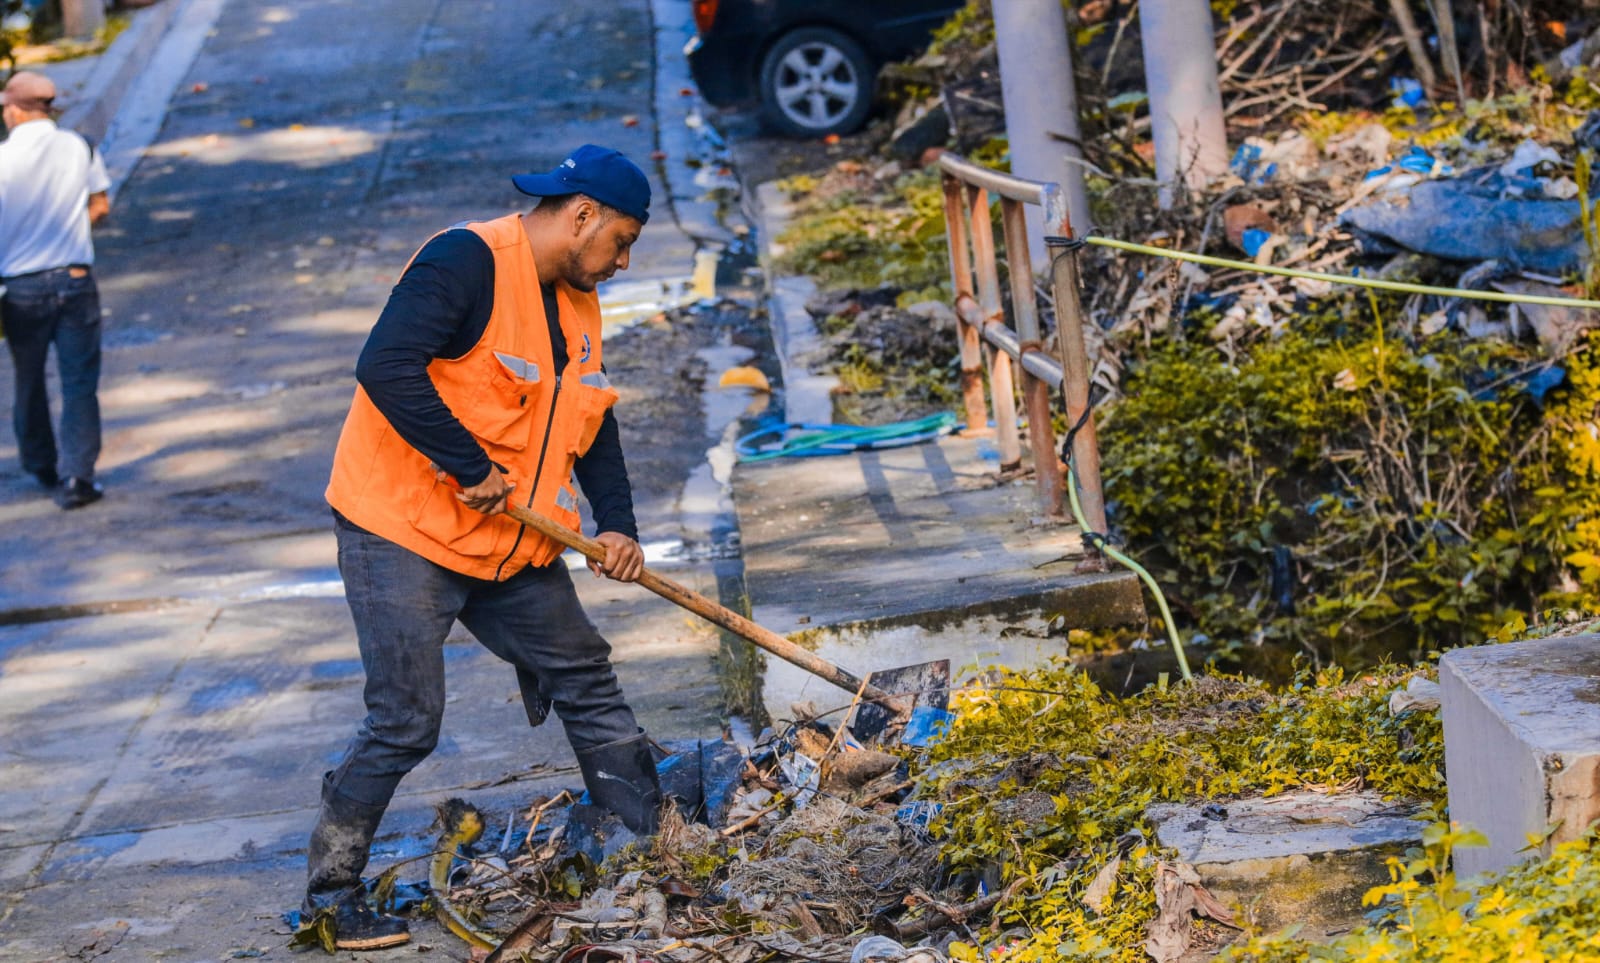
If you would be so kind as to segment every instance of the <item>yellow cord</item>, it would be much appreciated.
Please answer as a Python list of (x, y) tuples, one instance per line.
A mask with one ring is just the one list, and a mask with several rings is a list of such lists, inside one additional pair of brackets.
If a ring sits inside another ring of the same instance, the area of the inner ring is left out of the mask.
[(1082, 238), (1086, 243), (1130, 252), (1170, 258), (1204, 265), (1297, 278), (1302, 278), (1397, 292), (1500, 302), (1535, 304), (1576, 308), (1600, 308), (1600, 300), (1593, 300), (1491, 291), (1445, 288), (1402, 282), (1333, 274), (1264, 265), (1145, 245), (1096, 236)]

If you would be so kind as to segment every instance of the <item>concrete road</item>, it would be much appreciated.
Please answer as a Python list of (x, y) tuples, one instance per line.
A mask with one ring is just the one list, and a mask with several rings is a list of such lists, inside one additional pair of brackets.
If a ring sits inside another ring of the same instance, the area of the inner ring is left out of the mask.
[[(475, 0), (321, 1), (163, 0), (183, 7), (148, 69), (162, 74), (156, 101), (128, 106), (127, 131), (145, 124), (149, 145), (117, 144), (128, 164), (111, 225), (97, 237), (105, 316), (103, 503), (64, 514), (20, 472), (10, 432), (0, 433), (0, 961), (288, 958), (280, 913), (297, 903), (318, 781), (361, 718), (361, 675), (321, 496), (362, 339), (409, 254), (433, 232), (462, 219), (494, 217), (526, 206), (507, 176), (554, 166), (571, 147), (588, 141), (620, 147), (652, 172), (658, 202), (625, 281), (608, 292), (613, 305), (684, 298), (700, 252), (729, 235), (693, 184), (667, 182), (693, 145), (682, 120), (693, 99), (679, 96), (686, 0)], [(744, 401), (699, 393), (762, 336), (733, 313), (711, 311), (677, 325), (639, 324), (608, 341), (608, 365), (626, 373), (621, 414), (645, 539), (659, 569), (714, 596), (718, 573), (693, 559), (722, 522), (704, 456)], [(464, 794), (502, 826), (537, 794), (579, 782), (558, 724), (528, 730), (511, 672), (461, 631), (448, 642), (451, 694), (440, 751), (406, 781), (381, 833), (383, 858), (426, 852), (433, 804)], [(657, 738), (717, 737), (721, 730), (713, 633), (641, 590), (583, 576), (578, 580), (592, 617), (613, 641), (625, 690)], [(366, 957), (398, 960), (431, 945), (446, 959), (464, 957), (464, 945), (423, 921), (413, 946)]]

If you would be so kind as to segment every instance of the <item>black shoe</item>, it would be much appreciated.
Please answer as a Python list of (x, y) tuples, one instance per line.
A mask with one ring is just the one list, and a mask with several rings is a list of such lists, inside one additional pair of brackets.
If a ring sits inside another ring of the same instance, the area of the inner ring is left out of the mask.
[(409, 941), (409, 928), (406, 921), (397, 917), (375, 912), (367, 902), (364, 889), (358, 887), (341, 897), (329, 907), (320, 911), (302, 924), (302, 929), (317, 926), (323, 919), (331, 917), (335, 948), (348, 950), (374, 950), (400, 945)]
[(56, 501), (64, 511), (84, 507), (103, 498), (103, 489), (91, 481), (84, 479), (73, 477), (67, 479), (56, 495)]
[(55, 468), (46, 468), (38, 471), (30, 472), (41, 486), (46, 489), (51, 490), (58, 488), (61, 483), (61, 479)]

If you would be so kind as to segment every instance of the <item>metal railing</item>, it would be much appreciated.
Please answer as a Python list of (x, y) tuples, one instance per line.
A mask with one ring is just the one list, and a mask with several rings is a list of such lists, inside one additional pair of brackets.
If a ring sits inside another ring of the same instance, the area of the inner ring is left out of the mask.
[[(946, 152), (939, 159), (960, 344), (961, 384), (968, 431), (981, 430), (991, 421), (984, 390), (984, 344), (989, 346), (989, 385), (1002, 473), (1020, 468), (1022, 458), (1016, 397), (1021, 388), (1040, 506), (1046, 515), (1063, 515), (1063, 478), (1052, 425), (1051, 390), (1059, 385), (1064, 395), (1069, 425), (1079, 426), (1073, 437), (1072, 462), (1086, 523), (1096, 532), (1106, 531), (1098, 448), (1089, 401), (1089, 364), (1083, 335), (1078, 266), (1065, 197), (1058, 184), (1032, 181), (999, 173)], [(1044, 344), (1033, 284), (1033, 271), (1026, 230), (1025, 203), (1042, 208), (1057, 322), (1054, 352)], [(1007, 313), (1001, 296), (990, 195), (999, 197), (1011, 296), (1011, 311)]]

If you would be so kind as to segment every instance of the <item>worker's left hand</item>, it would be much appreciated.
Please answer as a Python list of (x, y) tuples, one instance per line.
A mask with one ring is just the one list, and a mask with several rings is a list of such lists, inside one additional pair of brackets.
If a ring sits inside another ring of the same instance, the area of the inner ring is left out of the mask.
[(638, 579), (644, 569), (644, 558), (641, 546), (633, 539), (617, 532), (603, 532), (596, 536), (596, 541), (607, 549), (604, 563), (587, 560), (588, 567), (597, 577), (604, 575), (612, 579), (625, 582), (632, 582)]

